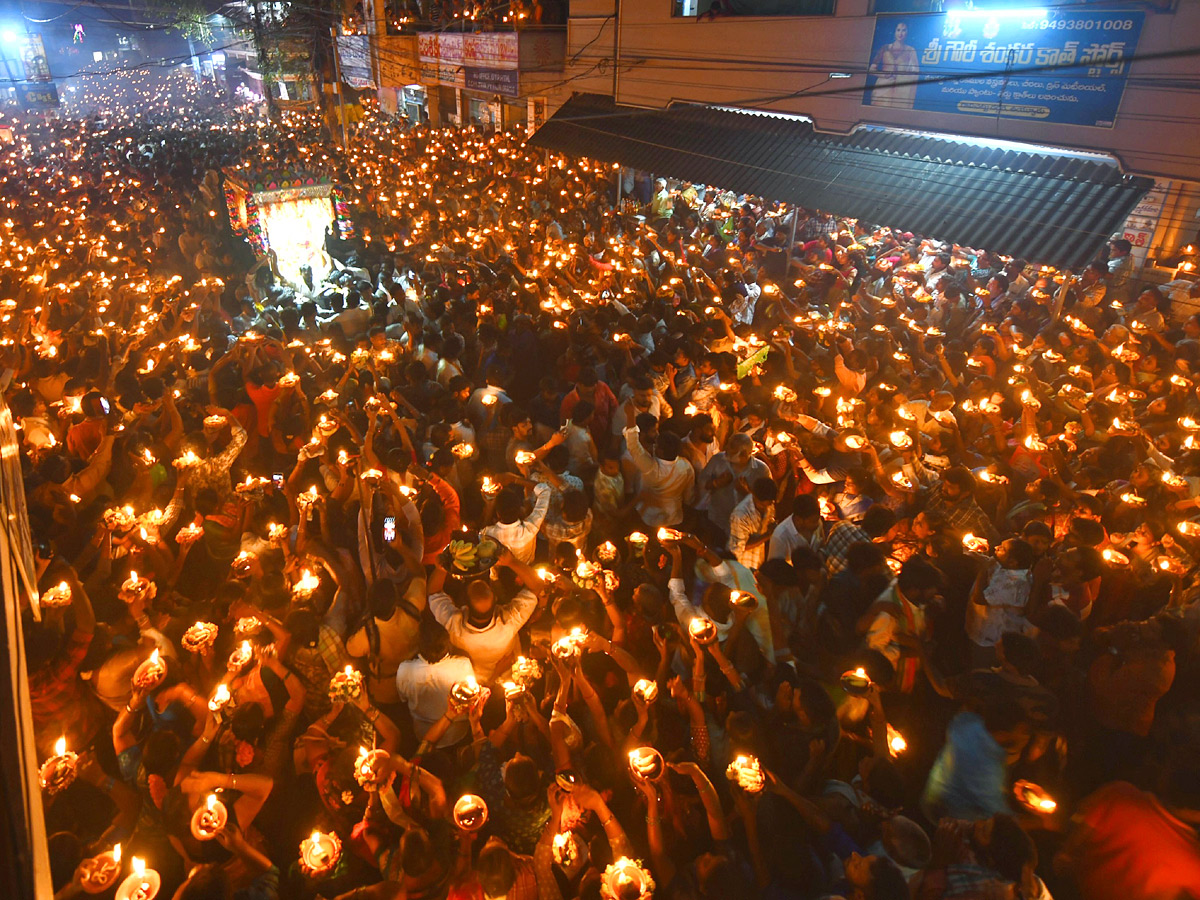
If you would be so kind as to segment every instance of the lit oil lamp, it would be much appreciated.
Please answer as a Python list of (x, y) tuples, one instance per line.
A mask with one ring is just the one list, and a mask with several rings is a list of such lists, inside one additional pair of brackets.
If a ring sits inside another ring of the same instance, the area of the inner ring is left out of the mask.
[(244, 577), (250, 574), (253, 564), (257, 559), (257, 554), (252, 551), (243, 550), (238, 553), (231, 565), (232, 570), (235, 575)]
[(689, 633), (699, 644), (704, 645), (710, 644), (716, 640), (717, 636), (717, 628), (714, 622), (705, 616), (697, 615), (692, 618), (688, 627)]
[(759, 760), (754, 756), (746, 754), (739, 754), (728, 766), (726, 772), (727, 778), (749, 793), (758, 793), (762, 791), (765, 785), (765, 778)]
[(80, 885), (86, 894), (97, 894), (104, 892), (115, 884), (121, 869), (121, 844), (117, 843), (109, 850), (81, 862), (79, 869)]
[(795, 402), (797, 395), (795, 391), (783, 385), (779, 385), (775, 389), (773, 393), (774, 398), (782, 402), (787, 403)]
[(39, 779), (42, 789), (52, 796), (65, 789), (75, 780), (78, 768), (78, 758), (77, 754), (67, 749), (65, 736), (59, 738), (54, 744), (54, 754), (44, 762), (39, 771)]
[(1200, 538), (1200, 523), (1189, 521), (1182, 521), (1177, 524), (1176, 528), (1182, 536), (1192, 538)]
[(231, 693), (228, 685), (224, 682), (220, 682), (216, 687), (212, 696), (208, 702), (208, 707), (211, 712), (215, 713), (219, 713), (227, 706), (231, 699)]
[(505, 681), (502, 685), (505, 699), (510, 701), (515, 699), (526, 692), (526, 688), (521, 684), (514, 681)]
[(489, 475), (483, 475), (481, 483), (481, 492), (486, 496), (490, 498), (495, 496), (501, 491), (501, 485)]
[(1182, 575), (1186, 573), (1187, 569), (1186, 565), (1179, 560), (1173, 557), (1165, 555), (1161, 555), (1156, 558), (1155, 565), (1158, 570), (1165, 573), (1176, 575)]
[(177, 468), (182, 469), (188, 469), (197, 466), (201, 461), (199, 456), (191, 449), (188, 449), (173, 461), (173, 465)]
[(653, 747), (643, 746), (628, 752), (628, 763), (632, 774), (635, 779), (641, 781), (655, 781), (662, 777), (665, 771), (665, 763), (659, 751)]
[(914, 482), (907, 474), (902, 471), (897, 471), (892, 474), (891, 479), (897, 486), (904, 490), (912, 490), (915, 486)]
[(1141, 354), (1134, 348), (1123, 343), (1112, 349), (1112, 356), (1119, 361), (1128, 363), (1136, 361), (1141, 358)]
[(224, 803), (217, 798), (216, 794), (209, 794), (204, 804), (196, 809), (192, 816), (190, 826), (192, 834), (198, 841), (205, 841), (212, 840), (225, 826), (228, 820), (228, 811)]
[(860, 666), (852, 670), (848, 670), (841, 675), (840, 682), (844, 690), (851, 695), (861, 696), (869, 692), (873, 686), (873, 682), (864, 668)]
[(889, 434), (889, 441), (894, 448), (901, 450), (905, 450), (913, 447), (913, 439), (907, 432), (901, 431), (894, 431)]
[(245, 640), (231, 652), (227, 662), (227, 671), (234, 673), (239, 671), (253, 659), (254, 651), (250, 641)]
[(1007, 484), (1008, 480), (1007, 476), (995, 473), (988, 470), (984, 470), (978, 473), (978, 478), (982, 481), (988, 484), (1001, 485)]
[(141, 578), (135, 570), (131, 570), (128, 578), (121, 584), (121, 589), (136, 596), (141, 594), (149, 584), (149, 580)]
[(1013, 786), (1014, 795), (1019, 803), (1031, 812), (1043, 815), (1049, 815), (1055, 812), (1057, 808), (1057, 802), (1040, 786), (1032, 782), (1024, 780), (1018, 780)]
[(467, 706), (476, 701), (483, 689), (472, 675), (465, 679), (457, 682), (452, 687), (450, 693), (451, 699), (460, 706)]
[(56, 585), (48, 588), (40, 594), (40, 605), (44, 608), (61, 608), (69, 606), (72, 601), (72, 592), (70, 586), (65, 580)]
[(596, 554), (598, 559), (605, 562), (611, 562), (617, 558), (617, 547), (610, 541), (606, 541), (596, 548)]
[(166, 677), (166, 663), (161, 659), (159, 650), (155, 648), (150, 656), (138, 666), (133, 675), (132, 682), (134, 687), (143, 691), (151, 691), (158, 687)]
[(115, 900), (153, 900), (157, 895), (161, 887), (161, 877), (157, 871), (146, 866), (143, 859), (135, 856), (132, 860), (132, 873), (120, 884), (115, 893)]
[(528, 687), (541, 677), (541, 667), (537, 660), (522, 655), (517, 658), (512, 667), (512, 677), (518, 684)]
[(377, 748), (369, 750), (366, 746), (360, 746), (360, 750), (354, 766), (354, 776), (359, 785), (368, 791), (378, 791), (382, 786), (383, 779), (388, 775), (384, 763), (389, 758), (389, 754), (386, 750)]
[(739, 590), (734, 589), (730, 593), (730, 602), (734, 605), (751, 609), (756, 608), (758, 604), (758, 599), (752, 592)]
[(493, 394), (485, 394), (481, 399), (481, 403), (486, 406), (494, 406), (498, 403), (497, 395)]
[(363, 675), (348, 664), (344, 670), (334, 674), (329, 684), (329, 697), (332, 702), (344, 702), (356, 700), (362, 695), (364, 683)]
[(887, 724), (887, 742), (889, 753), (893, 758), (897, 757), (904, 753), (907, 749), (908, 745), (906, 740), (901, 733), (890, 724)]
[(632, 545), (635, 550), (640, 551), (644, 549), (649, 540), (646, 534), (639, 531), (634, 531), (627, 536), (626, 540)]
[(218, 429), (223, 428), (227, 421), (226, 415), (218, 414), (212, 414), (204, 417), (203, 424), (205, 428)]
[(514, 456), (515, 463), (520, 466), (525, 466), (532, 465), (537, 459), (536, 454), (529, 451), (517, 450)]
[(292, 586), (292, 592), (293, 596), (296, 600), (303, 601), (312, 597), (315, 592), (321, 585), (321, 578), (307, 569), (303, 569), (301, 576)]
[(559, 659), (567, 660), (580, 655), (582, 644), (586, 637), (585, 631), (581, 627), (577, 626), (571, 629), (570, 633), (559, 638), (551, 646), (551, 651)]
[(646, 704), (653, 703), (658, 695), (658, 684), (652, 679), (642, 678), (637, 681), (633, 687), (633, 693)]
[(1114, 550), (1110, 548), (1107, 548), (1102, 551), (1101, 555), (1104, 562), (1115, 568), (1124, 568), (1130, 566), (1130, 560), (1128, 556), (1122, 552)]
[(990, 549), (988, 540), (986, 538), (969, 533), (962, 537), (962, 544), (965, 550), (976, 553), (987, 553)]
[(684, 533), (680, 530), (663, 526), (659, 528), (655, 534), (659, 542), (677, 542), (683, 539)]
[(282, 544), (287, 538), (289, 534), (289, 527), (281, 523), (271, 522), (268, 526), (268, 541), (273, 544), (278, 545)]
[(452, 814), (454, 823), (460, 830), (469, 833), (477, 832), (485, 825), (488, 819), (488, 808), (486, 802), (476, 794), (464, 794), (455, 803)]
[(572, 831), (555, 833), (552, 840), (552, 852), (554, 861), (565, 869), (571, 869), (580, 858), (581, 852), (580, 843)]
[(596, 578), (601, 574), (602, 568), (600, 564), (586, 559), (578, 559), (578, 561), (572, 573), (572, 580), (578, 585), (586, 589), (594, 586)]
[(475, 449), (471, 444), (464, 442), (459, 442), (452, 446), (451, 451), (454, 456), (460, 459), (468, 459), (474, 454)]
[(1131, 491), (1120, 493), (1119, 497), (1122, 502), (1128, 505), (1138, 507), (1146, 505), (1147, 499)]
[(203, 527), (196, 523), (189, 523), (178, 530), (175, 536), (176, 542), (181, 545), (186, 545), (192, 543), (202, 537), (204, 532)]
[(601, 879), (601, 894), (604, 900), (649, 900), (655, 888), (655, 884), (648, 870), (627, 857), (622, 857), (607, 866)]
[(309, 878), (318, 879), (327, 876), (337, 865), (341, 857), (342, 849), (341, 841), (335, 833), (314, 830), (309, 837), (302, 841), (299, 850), (299, 865), (302, 872)]
[(1026, 437), (1023, 444), (1030, 452), (1037, 453), (1045, 452), (1048, 448), (1047, 444), (1038, 438), (1031, 434)]
[(240, 617), (236, 622), (234, 626), (234, 635), (242, 639), (254, 636), (260, 631), (263, 626), (262, 621), (257, 617), (252, 615)]

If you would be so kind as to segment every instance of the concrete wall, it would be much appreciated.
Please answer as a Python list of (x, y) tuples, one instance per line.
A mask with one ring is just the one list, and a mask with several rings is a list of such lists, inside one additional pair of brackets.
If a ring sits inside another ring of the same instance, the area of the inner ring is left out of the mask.
[[(823, 131), (846, 132), (865, 123), (1037, 143), (1114, 154), (1128, 172), (1164, 177), (1195, 179), (1200, 133), (1200, 90), (1173, 89), (1162, 83), (1171, 78), (1193, 80), (1200, 67), (1198, 56), (1133, 62), (1115, 126), (1111, 129), (862, 106), (862, 92), (875, 23), (867, 0), (839, 0), (836, 17), (723, 18), (709, 21), (671, 18), (671, 0), (621, 0), (618, 10), (614, 0), (573, 0), (568, 34), (566, 90), (614, 95), (621, 104), (661, 108), (675, 100), (745, 106), (810, 116)], [(1200, 0), (1180, 0), (1177, 12), (1158, 12), (1132, 2), (1127, 8), (1147, 10), (1145, 24), (1137, 48), (1137, 56), (1200, 46)], [(834, 89), (843, 93), (775, 99), (784, 93)], [(853, 72), (853, 78), (828, 82), (830, 72)]]

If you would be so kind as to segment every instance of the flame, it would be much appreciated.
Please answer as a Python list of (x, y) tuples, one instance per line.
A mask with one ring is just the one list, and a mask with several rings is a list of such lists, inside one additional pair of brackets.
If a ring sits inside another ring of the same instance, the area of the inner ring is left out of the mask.
[(65, 754), (67, 746), (65, 736), (61, 736), (54, 744), (54, 751), (56, 756), (61, 756)]
[(155, 648), (150, 656), (149, 660), (152, 664), (156, 666), (160, 664), (160, 652), (158, 648)]
[(146, 867), (144, 859), (140, 857), (134, 856), (132, 859), (132, 867), (134, 874), (140, 878), (145, 876)]
[(217, 798), (215, 794), (210, 793), (207, 798), (206, 803), (207, 809), (210, 811), (214, 810), (217, 803)]
[(122, 851), (122, 846), (119, 842), (114, 845), (112, 852), (113, 858), (115, 863), (120, 863), (121, 859)]

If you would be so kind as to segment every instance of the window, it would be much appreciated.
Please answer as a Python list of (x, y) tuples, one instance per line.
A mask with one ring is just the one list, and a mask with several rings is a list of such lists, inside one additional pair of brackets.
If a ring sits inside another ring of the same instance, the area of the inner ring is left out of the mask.
[(710, 15), (717, 17), (730, 16), (825, 16), (834, 14), (835, 0), (673, 0), (672, 14), (676, 17), (692, 17)]

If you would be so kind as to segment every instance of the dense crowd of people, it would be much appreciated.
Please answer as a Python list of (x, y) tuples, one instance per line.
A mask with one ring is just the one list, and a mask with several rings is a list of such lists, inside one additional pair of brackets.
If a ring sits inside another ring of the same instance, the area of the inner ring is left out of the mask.
[[(344, 152), (311, 120), (267, 124), (236, 110), (182, 119), (108, 110), (86, 119), (16, 123), (1, 157), (4, 389), (15, 423), (40, 599), (25, 599), (24, 647), (57, 896), (124, 891), (127, 876), (179, 900), (292, 897), (526, 900), (1024, 898), (1200, 897), (1200, 740), (1195, 569), (1200, 536), (1200, 317), (1189, 315), (1190, 284), (1142, 288), (1121, 238), (1080, 274), (699, 184), (641, 177), (606, 164), (547, 155), (513, 134), (405, 129), (375, 114), (356, 127)], [(322, 256), (293, 284), (230, 231), (221, 168), (248, 162), (259, 170), (326, 171), (347, 193), (354, 236), (328, 232)]]

